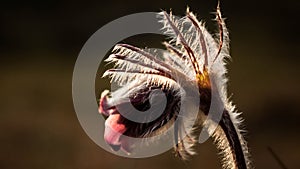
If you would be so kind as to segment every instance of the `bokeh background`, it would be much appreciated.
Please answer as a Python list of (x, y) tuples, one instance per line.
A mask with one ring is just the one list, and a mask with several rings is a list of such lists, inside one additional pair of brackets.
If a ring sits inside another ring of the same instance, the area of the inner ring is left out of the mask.
[[(78, 122), (72, 101), (72, 74), (74, 64), (82, 46), (93, 33), (107, 23), (122, 16), (138, 12), (167, 10), (171, 8), (174, 14), (183, 16), (187, 5), (198, 15), (199, 19), (205, 19), (209, 28), (213, 33), (216, 27), (212, 21), (214, 17), (211, 13), (215, 11), (217, 2), (212, 0), (184, 1), (164, 1), (160, 0), (142, 1), (118, 1), (114, 0), (104, 1), (82, 1), (78, 3), (71, 1), (46, 0), (42, 1), (34, 0), (26, 1), (10, 0), (2, 0), (0, 7), (0, 94), (0, 169), (7, 169), (118, 169), (136, 168), (151, 169), (190, 169), (194, 168), (213, 169), (220, 168), (220, 163), (216, 154), (216, 149), (210, 140), (198, 146), (198, 154), (189, 161), (183, 162), (175, 158), (171, 150), (161, 155), (144, 159), (131, 159), (115, 156), (105, 151), (95, 144), (85, 133)], [(224, 1), (220, 5), (230, 32), (232, 62), (228, 65), (230, 78), (229, 87), (229, 93), (233, 93), (232, 98), (240, 110), (244, 112), (245, 123), (249, 131), (247, 135), (255, 168), (267, 168), (278, 169), (283, 168), (267, 148), (270, 147), (288, 169), (300, 169), (300, 135), (300, 107), (300, 76), (300, 57), (299, 53), (300, 45), (299, 21), (300, 15), (300, 1), (296, 0), (275, 1), (269, 0), (237, 1)], [(154, 38), (147, 38), (136, 40), (132, 39), (127, 41), (151, 47), (152, 42), (157, 43)], [(101, 80), (99, 75), (97, 81), (97, 93), (107, 87), (107, 79)]]

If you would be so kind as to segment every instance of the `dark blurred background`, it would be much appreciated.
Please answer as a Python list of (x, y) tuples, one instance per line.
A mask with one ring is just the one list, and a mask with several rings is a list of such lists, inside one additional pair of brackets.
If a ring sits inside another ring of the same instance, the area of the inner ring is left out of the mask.
[[(211, 140), (198, 146), (198, 155), (185, 162), (178, 160), (171, 151), (158, 156), (144, 159), (129, 159), (112, 155), (99, 147), (85, 134), (78, 121), (72, 104), (72, 71), (77, 57), (83, 45), (92, 34), (107, 23), (122, 16), (138, 12), (167, 10), (171, 8), (174, 14), (183, 15), (187, 6), (198, 15), (199, 19), (206, 19), (209, 30), (215, 31), (212, 12), (216, 9), (217, 1), (206, 0), (190, 1), (164, 1), (160, 0), (142, 1), (83, 1), (79, 3), (71, 1), (46, 0), (42, 1), (34, 0), (29, 1), (7, 0), (2, 0), (0, 6), (0, 90), (1, 94), (0, 103), (0, 146), (0, 169), (42, 169), (72, 169), (76, 168), (97, 169), (125, 169), (129, 168), (160, 169), (198, 168), (211, 169), (220, 168), (220, 163)], [(299, 54), (300, 40), (299, 25), (300, 1), (296, 0), (274, 1), (269, 0), (239, 1), (223, 1), (220, 6), (230, 32), (232, 62), (229, 62), (229, 93), (233, 93), (232, 98), (242, 112), (248, 131), (247, 136), (255, 168), (271, 168), (278, 169), (282, 168), (268, 149), (269, 146), (276, 154), (288, 169), (300, 169), (300, 135), (300, 127), (299, 123), (300, 115), (300, 91), (299, 87), (300, 79), (300, 58)], [(97, 84), (98, 92), (107, 85), (107, 79)], [(140, 42), (149, 46), (151, 42)]]

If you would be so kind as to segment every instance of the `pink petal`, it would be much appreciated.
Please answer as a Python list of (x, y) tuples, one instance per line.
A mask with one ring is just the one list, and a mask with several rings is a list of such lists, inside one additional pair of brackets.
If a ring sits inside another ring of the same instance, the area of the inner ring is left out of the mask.
[(119, 120), (121, 116), (120, 114), (113, 114), (108, 117), (105, 123), (105, 129), (104, 138), (107, 143), (112, 146), (113, 150), (118, 149), (118, 145), (119, 147), (121, 145), (121, 141), (120, 138), (126, 130), (126, 128), (124, 124), (122, 124), (118, 123)]

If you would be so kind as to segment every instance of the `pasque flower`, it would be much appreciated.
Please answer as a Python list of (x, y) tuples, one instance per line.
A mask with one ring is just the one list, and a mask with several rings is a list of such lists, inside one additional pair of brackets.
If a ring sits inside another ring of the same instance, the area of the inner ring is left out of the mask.
[[(162, 133), (171, 125), (175, 125), (174, 136), (174, 145), (176, 154), (183, 159), (187, 159), (189, 155), (195, 154), (193, 147), (197, 141), (196, 136), (197, 128), (201, 128), (205, 125), (217, 125), (216, 129), (212, 131), (212, 136), (217, 147), (223, 159), (222, 162), (224, 168), (231, 168), (244, 169), (250, 167), (250, 163), (248, 150), (246, 142), (243, 138), (242, 131), (240, 125), (242, 120), (232, 103), (227, 97), (225, 60), (230, 57), (229, 52), (229, 38), (227, 29), (218, 6), (216, 14), (216, 21), (220, 32), (216, 35), (210, 34), (206, 29), (203, 22), (199, 22), (194, 14), (187, 9), (186, 16), (178, 19), (164, 11), (158, 14), (166, 36), (170, 37), (170, 41), (164, 43), (166, 50), (159, 52), (152, 51), (125, 44), (120, 44), (116, 45), (112, 53), (106, 61), (111, 62), (115, 64), (115, 68), (107, 70), (104, 75), (110, 77), (112, 81), (118, 83), (121, 87), (114, 91), (110, 92), (106, 90), (102, 94), (100, 100), (99, 112), (106, 117), (104, 140), (116, 151), (121, 150), (129, 154), (132, 149), (132, 144), (125, 136), (140, 138)], [(187, 116), (190, 112), (186, 109), (183, 115), (179, 114), (181, 104), (183, 99), (191, 103), (189, 109), (198, 104), (193, 102), (193, 97), (186, 97), (190, 93), (196, 93), (196, 97), (200, 97), (200, 104), (197, 108), (198, 112), (198, 116), (195, 124), (184, 121), (182, 116)], [(221, 117), (220, 121), (211, 120), (209, 123), (205, 122), (211, 108), (212, 99), (217, 100), (217, 106), (225, 108), (221, 113)], [(160, 106), (165, 98), (166, 104), (162, 113), (158, 115), (154, 113), (160, 110), (155, 108)], [(148, 111), (145, 115), (133, 120), (129, 117), (140, 117), (132, 108), (142, 112)], [(193, 130), (187, 130), (185, 126), (193, 126)], [(149, 118), (154, 119), (148, 122)], [(192, 89), (196, 86), (197, 90)]]

